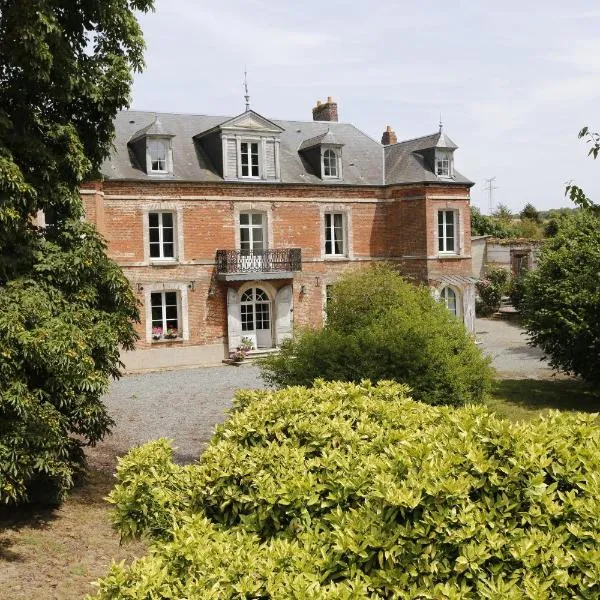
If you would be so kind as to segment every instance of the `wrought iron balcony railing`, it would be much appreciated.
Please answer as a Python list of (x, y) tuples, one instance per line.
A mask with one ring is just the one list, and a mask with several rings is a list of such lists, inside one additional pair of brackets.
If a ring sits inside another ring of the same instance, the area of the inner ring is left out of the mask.
[(286, 249), (270, 249), (259, 251), (235, 250), (217, 250), (216, 257), (216, 266), (218, 274), (238, 273), (266, 273), (289, 272), (300, 271), (302, 267), (301, 260), (301, 248), (288, 248)]

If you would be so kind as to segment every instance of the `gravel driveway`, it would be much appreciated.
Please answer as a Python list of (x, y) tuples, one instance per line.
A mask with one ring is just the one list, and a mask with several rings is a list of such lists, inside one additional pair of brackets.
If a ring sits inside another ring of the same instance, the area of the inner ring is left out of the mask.
[[(111, 435), (96, 447), (87, 451), (91, 466), (112, 473), (115, 465), (115, 457), (124, 454), (132, 447), (160, 437), (166, 437), (173, 440), (176, 451), (175, 457), (178, 462), (191, 462), (197, 458), (212, 436), (216, 425), (224, 420), (236, 388), (264, 388), (257, 366), (245, 364), (238, 367), (223, 366), (129, 375), (112, 384), (110, 391), (104, 399), (116, 424)], [(476, 335), (484, 352), (492, 356), (494, 366), (501, 377), (534, 378), (546, 378), (553, 372), (541, 359), (541, 352), (528, 346), (522, 331), (514, 322), (499, 320), (479, 319), (476, 323)]]
[(236, 367), (224, 366), (156, 372), (126, 376), (111, 385), (110, 392), (103, 398), (116, 424), (110, 437), (87, 452), (91, 467), (114, 472), (115, 457), (124, 454), (132, 447), (160, 437), (172, 438), (176, 449), (175, 457), (178, 462), (191, 462), (197, 458), (212, 436), (216, 425), (225, 420), (226, 410), (230, 408), (235, 390), (242, 388), (261, 388), (265, 386), (260, 378), (258, 367), (248, 364)]
[(554, 373), (546, 361), (542, 360), (543, 354), (540, 350), (527, 345), (527, 336), (515, 321), (490, 319), (476, 319), (476, 337), (483, 351), (492, 357), (492, 363), (499, 376), (505, 378), (529, 378), (538, 379), (551, 377)]

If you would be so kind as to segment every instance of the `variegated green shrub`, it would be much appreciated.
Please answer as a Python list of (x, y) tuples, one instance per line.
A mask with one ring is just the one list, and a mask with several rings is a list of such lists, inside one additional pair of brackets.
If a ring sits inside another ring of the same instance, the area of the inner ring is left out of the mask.
[(315, 387), (238, 393), (235, 409), (196, 465), (181, 467), (171, 463), (167, 443), (161, 440), (135, 451), (120, 464), (118, 485), (109, 497), (116, 507), (115, 524), (125, 536), (146, 534), (155, 540), (149, 555), (128, 566), (114, 565), (99, 585), (99, 599), (202, 598), (447, 598), (532, 598), (600, 598), (600, 437), (595, 417), (554, 413), (536, 422), (515, 424), (495, 417), (479, 406), (459, 408), (427, 406), (407, 398), (407, 387), (390, 382), (353, 384), (320, 382)]

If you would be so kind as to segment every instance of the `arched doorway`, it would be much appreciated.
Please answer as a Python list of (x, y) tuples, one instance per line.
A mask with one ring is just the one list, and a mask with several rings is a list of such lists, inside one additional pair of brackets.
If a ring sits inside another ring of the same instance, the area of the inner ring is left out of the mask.
[(452, 288), (446, 285), (440, 292), (440, 300), (445, 304), (447, 308), (453, 315), (458, 316), (460, 312), (458, 300), (458, 295), (456, 291)]
[(270, 348), (273, 346), (272, 333), (271, 303), (268, 295), (261, 287), (252, 287), (243, 292), (240, 298), (242, 336), (256, 337), (256, 342), (257, 348)]

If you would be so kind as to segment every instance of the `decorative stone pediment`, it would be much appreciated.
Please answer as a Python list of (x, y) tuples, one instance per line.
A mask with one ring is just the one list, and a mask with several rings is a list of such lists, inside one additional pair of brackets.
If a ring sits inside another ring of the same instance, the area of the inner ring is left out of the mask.
[(255, 112), (250, 110), (243, 113), (219, 125), (221, 130), (249, 130), (264, 133), (277, 134), (283, 132), (282, 128)]

